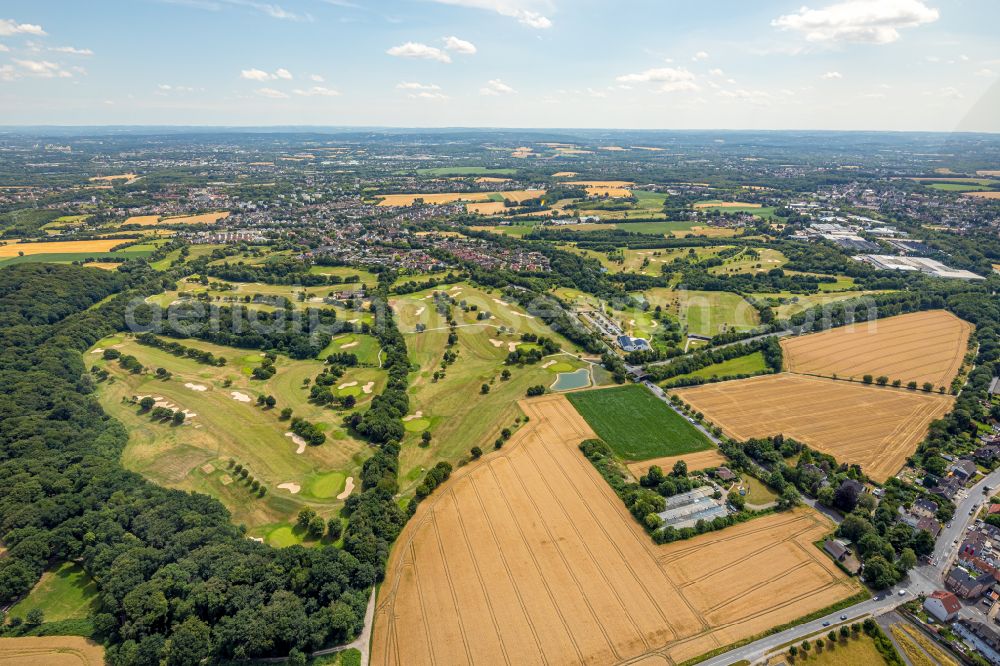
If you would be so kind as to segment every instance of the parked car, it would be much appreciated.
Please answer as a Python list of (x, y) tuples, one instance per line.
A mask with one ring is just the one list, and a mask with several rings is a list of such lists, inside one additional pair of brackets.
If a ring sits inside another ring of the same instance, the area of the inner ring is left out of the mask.
[(905, 589), (901, 589), (898, 593), (899, 596), (904, 596), (907, 594), (907, 590)]

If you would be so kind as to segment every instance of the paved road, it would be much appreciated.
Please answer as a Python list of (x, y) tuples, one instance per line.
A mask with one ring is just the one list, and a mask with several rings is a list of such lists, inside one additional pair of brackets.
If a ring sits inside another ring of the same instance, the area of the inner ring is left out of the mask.
[(688, 421), (698, 430), (717, 446), (722, 442), (701, 424), (691, 419), (682, 413), (670, 400), (662, 388), (649, 381), (644, 381), (643, 383), (651, 392), (662, 400), (674, 411), (683, 418)]
[[(996, 487), (1000, 481), (1000, 468), (990, 474), (965, 493), (958, 501), (956, 512), (950, 528), (946, 527), (939, 536), (932, 559), (933, 564), (920, 566), (911, 571), (908, 579), (895, 588), (878, 594), (875, 600), (870, 599), (843, 610), (762, 639), (702, 662), (706, 666), (725, 666), (741, 660), (747, 660), (752, 663), (763, 658), (767, 653), (781, 645), (796, 642), (807, 636), (823, 629), (823, 622), (829, 622), (834, 625), (841, 621), (839, 617), (846, 615), (849, 622), (871, 615), (876, 616), (890, 611), (919, 594), (927, 594), (942, 587), (944, 576), (956, 554), (961, 541), (959, 537), (975, 517), (969, 513), (985, 499), (982, 491), (985, 486)], [(899, 590), (906, 590), (906, 595), (900, 595)], [(959, 538), (959, 545), (953, 542)]]
[[(785, 330), (767, 333), (744, 339), (707, 348), (713, 350), (729, 347), (738, 344), (748, 344), (758, 340), (770, 337), (784, 337), (792, 334), (791, 331)], [(650, 362), (643, 367), (648, 367), (664, 365), (668, 365), (677, 359), (684, 358), (685, 354), (673, 358), (660, 361)], [(639, 372), (641, 377), (643, 366), (629, 366), (629, 372)]]

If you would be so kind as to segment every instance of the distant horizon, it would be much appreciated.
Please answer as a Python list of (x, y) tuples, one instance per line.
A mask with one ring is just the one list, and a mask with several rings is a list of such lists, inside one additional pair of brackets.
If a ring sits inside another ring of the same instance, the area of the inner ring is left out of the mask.
[(1000, 57), (994, 28), (1000, 21), (1000, 2), (980, 0), (775, 0), (765, 3), (735, 3), (722, 0), (678, 4), (652, 0), (348, 0), (109, 0), (97, 3), (7, 0), (0, 12), (0, 118), (19, 126), (272, 126), (592, 128), (711, 130), (724, 127), (774, 131), (819, 128), (830, 131), (1000, 132)]

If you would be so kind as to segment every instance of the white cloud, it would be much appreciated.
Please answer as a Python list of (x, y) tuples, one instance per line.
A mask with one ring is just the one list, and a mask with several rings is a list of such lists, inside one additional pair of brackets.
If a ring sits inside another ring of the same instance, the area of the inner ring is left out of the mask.
[(173, 93), (187, 93), (194, 92), (195, 88), (187, 86), (183, 86), (168, 84), (158, 84), (157, 88), (158, 92), (156, 94), (163, 96)]
[(320, 75), (316, 74), (311, 74), (309, 77), (311, 81), (319, 83), (321, 83), (325, 81), (324, 77)]
[(249, 80), (260, 81), (266, 81), (272, 78), (270, 74), (262, 70), (253, 68), (251, 69), (241, 71), (241, 78)]
[(279, 5), (251, 0), (220, 0), (231, 5), (246, 7), (256, 10), (272, 18), (281, 20), (300, 21), (312, 21), (312, 17), (308, 14), (300, 15), (287, 10)]
[(445, 100), (450, 98), (448, 96), (440, 92), (422, 91), (408, 95), (411, 99)]
[(87, 47), (82, 49), (69, 46), (64, 46), (62, 47), (56, 47), (50, 48), (51, 51), (75, 55), (86, 56), (93, 56), (93, 51)]
[(983, 77), (992, 77), (996, 76), (996, 72), (988, 68), (982, 68), (976, 72), (976, 76)]
[(516, 90), (504, 83), (499, 79), (491, 79), (485, 86), (480, 89), (480, 94), (487, 96), (496, 96), (516, 93)]
[(272, 99), (284, 99), (290, 96), (281, 91), (271, 88), (263, 87), (265, 88), (260, 88), (255, 91), (258, 95)]
[(617, 81), (621, 83), (656, 83), (659, 90), (663, 92), (691, 91), (698, 90), (694, 74), (684, 68), (665, 67), (649, 69), (639, 73), (628, 74), (617, 77)]
[(293, 90), (294, 94), (301, 96), (305, 96), (309, 97), (316, 96), (332, 97), (337, 96), (340, 94), (337, 90), (321, 86), (313, 86), (307, 89), (297, 89)]
[(21, 72), (25, 75), (43, 78), (71, 78), (72, 74), (68, 71), (64, 70), (59, 64), (48, 61), (25, 60), (15, 59), (12, 61), (20, 68)]
[(886, 44), (897, 41), (900, 37), (899, 30), (935, 22), (939, 17), (939, 11), (926, 5), (922, 0), (849, 0), (817, 9), (802, 7), (797, 13), (784, 15), (772, 20), (771, 25), (779, 29), (798, 32), (811, 42), (862, 42), (878, 44)]
[(424, 84), (417, 82), (400, 82), (396, 87), (397, 89), (406, 90), (434, 91), (441, 90), (440, 86), (433, 84)]
[(443, 38), (445, 45), (445, 49), (451, 51), (462, 54), (471, 55), (476, 53), (477, 49), (475, 45), (468, 41), (460, 39), (454, 36), (450, 36)]
[(261, 82), (278, 79), (287, 80), (291, 80), (293, 76), (287, 69), (281, 68), (277, 69), (274, 73), (271, 73), (255, 68), (245, 70), (241, 70), (240, 78)]
[(17, 76), (13, 66), (9, 65), (0, 65), (0, 81), (13, 81)]
[(820, 78), (825, 80), (829, 80), (842, 79), (843, 75), (837, 71), (829, 71), (823, 74), (822, 74)]
[(27, 34), (39, 36), (44, 36), (47, 34), (40, 25), (34, 24), (19, 24), (11, 19), (0, 19), (0, 36), (10, 36), (20, 34)]
[(708, 71), (713, 76), (721, 77), (725, 76), (724, 72), (722, 69), (718, 68), (714, 68)]
[(924, 93), (929, 96), (953, 99), (963, 99), (964, 95), (955, 87), (945, 87), (936, 91)]
[(709, 58), (709, 54), (704, 51), (698, 51), (692, 58), (692, 60), (697, 61), (705, 60)]
[(0, 52), (7, 52), (10, 50), (9, 47), (5, 46), (4, 44), (0, 43)]
[(413, 42), (407, 42), (401, 45), (392, 47), (386, 51), (387, 54), (396, 57), (435, 60), (434, 61), (445, 63), (451, 63), (451, 58), (447, 53), (438, 48), (421, 43)]
[(548, 2), (533, 2), (529, 0), (433, 0), (437, 3), (493, 11), (503, 16), (516, 19), (519, 23), (535, 29), (546, 29), (552, 26), (551, 20), (542, 13), (539, 8), (549, 8), (552, 4)]

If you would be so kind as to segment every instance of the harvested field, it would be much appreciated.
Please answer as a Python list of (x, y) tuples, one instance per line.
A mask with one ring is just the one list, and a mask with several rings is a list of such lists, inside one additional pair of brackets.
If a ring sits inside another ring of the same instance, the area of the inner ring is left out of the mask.
[(422, 503), (394, 546), (376, 609), (371, 664), (547, 663), (551, 664), (614, 663), (646, 656), (678, 663), (853, 596), (860, 588), (812, 544), (834, 526), (824, 517), (806, 509), (763, 517), (731, 528), (667, 546), (656, 546), (628, 513), (621, 501), (578, 450), (578, 442), (594, 434), (560, 395), (520, 403), (530, 420), (503, 449), (456, 471), (449, 482)]
[(125, 242), (123, 239), (97, 239), (79, 241), (23, 243), (19, 242), (10, 242), (4, 245), (0, 245), (0, 258), (17, 257), (22, 251), (25, 256), (43, 254), (88, 253), (86, 252), (103, 253), (108, 252), (112, 248)]
[(493, 215), (503, 213), (506, 209), (504, 202), (484, 202), (480, 203), (472, 203), (466, 204), (466, 208), (467, 212), (483, 215)]
[(227, 210), (220, 212), (215, 212), (174, 217), (165, 217), (160, 219), (160, 224), (213, 224), (223, 219), (227, 218), (230, 214)]
[(861, 379), (863, 375), (886, 376), (891, 380), (900, 379), (905, 384), (911, 381), (948, 387), (960, 369), (972, 328), (970, 324), (945, 311), (935, 310), (886, 318), (833, 329), (820, 333), (787, 339), (781, 342), (785, 355), (786, 368), (791, 372), (816, 375)]
[(996, 199), (1000, 199), (1000, 191), (974, 191), (972, 192), (967, 192), (963, 193), (963, 196), (972, 197), (991, 200)]
[(729, 437), (738, 440), (781, 434), (798, 440), (843, 462), (860, 464), (868, 475), (880, 483), (895, 473), (923, 438), (931, 421), (941, 417), (951, 409), (954, 399), (949, 396), (783, 373), (673, 391), (717, 426)]
[(677, 461), (683, 460), (687, 465), (689, 472), (725, 465), (727, 461), (726, 457), (716, 447), (710, 449), (693, 453), (657, 458), (649, 460), (627, 464), (627, 468), (637, 479), (645, 475), (651, 466), (656, 465), (668, 473)]
[(101, 646), (81, 637), (65, 636), (0, 638), (0, 664), (6, 664), (22, 666), (46, 666), (52, 664), (59, 664), (65, 666), (101, 666), (104, 662), (104, 652)]

